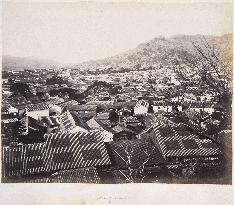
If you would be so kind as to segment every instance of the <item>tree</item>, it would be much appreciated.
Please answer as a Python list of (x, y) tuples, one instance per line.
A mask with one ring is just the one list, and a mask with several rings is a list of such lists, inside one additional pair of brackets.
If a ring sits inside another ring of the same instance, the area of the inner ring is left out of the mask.
[(191, 85), (194, 77), (198, 77), (200, 82), (200, 89), (203, 90), (202, 85), (207, 85), (210, 90), (215, 91), (219, 99), (220, 103), (230, 103), (231, 97), (231, 91), (230, 86), (232, 74), (232, 59), (228, 58), (222, 54), (221, 49), (217, 48), (214, 44), (209, 43), (205, 37), (204, 37), (197, 41), (191, 41), (192, 46), (194, 50), (198, 55), (197, 57), (192, 57), (185, 54), (183, 57), (183, 60), (176, 58), (174, 58), (174, 69), (176, 73), (177, 73), (181, 80), (187, 80)]
[(112, 124), (114, 124), (118, 123), (119, 119), (119, 115), (118, 114), (115, 110), (111, 110), (109, 113), (109, 119)]
[(101, 112), (105, 110), (99, 106), (97, 106), (96, 111), (96, 113), (100, 113)]
[(63, 79), (63, 78), (56, 75), (51, 78), (47, 78), (46, 80), (46, 84), (48, 85), (52, 85), (59, 84), (57, 85), (67, 84), (67, 81)]
[(125, 170), (118, 170), (118, 171), (126, 181), (128, 183), (142, 183), (149, 173), (146, 169), (146, 166), (149, 161), (150, 160), (155, 149), (155, 147), (153, 147), (150, 149), (149, 150), (145, 149), (143, 150), (144, 154), (144, 159), (141, 165), (135, 168), (132, 167), (134, 167), (133, 162), (133, 154), (134, 150), (136, 147), (136, 145), (131, 145), (126, 142), (128, 141), (123, 141), (119, 146), (124, 150), (124, 154), (122, 154), (116, 150), (113, 151), (116, 153), (117, 157), (118, 156), (123, 160), (125, 164), (127, 169)]
[(148, 113), (154, 113), (153, 106), (151, 104), (148, 109)]
[[(231, 121), (227, 119), (228, 113), (231, 109), (231, 100), (232, 92), (230, 88), (231, 81), (232, 63), (232, 59), (222, 55), (221, 49), (214, 45), (210, 44), (204, 37), (197, 41), (191, 41), (191, 45), (197, 55), (192, 56), (185, 53), (183, 54), (183, 58), (179, 58), (178, 56), (175, 56), (172, 61), (175, 73), (176, 73), (182, 83), (186, 82), (185, 87), (182, 92), (186, 94), (187, 88), (195, 84), (197, 87), (197, 93), (194, 92), (195, 95), (201, 95), (207, 91), (215, 94), (218, 99), (218, 103), (221, 107), (221, 112), (227, 116), (223, 118), (227, 121)], [(198, 115), (188, 115), (189, 119), (187, 123), (191, 128), (202, 131), (202, 129), (195, 126), (197, 121), (201, 124), (202, 117), (199, 113)], [(210, 126), (214, 123), (212, 122), (209, 126)], [(181, 99), (181, 104), (183, 101)], [(228, 55), (227, 53), (224, 55)], [(223, 123), (219, 123), (220, 125)]]
[(29, 85), (24, 83), (13, 83), (11, 87), (10, 86), (10, 91), (14, 93), (13, 94), (14, 96), (21, 95), (25, 97), (27, 97), (31, 94), (32, 94), (30, 90)]
[(188, 118), (189, 123), (197, 130), (201, 131), (199, 132), (205, 131), (202, 128), (202, 123), (204, 120), (205, 115), (207, 115), (204, 111), (200, 111), (198, 112), (193, 110), (187, 109), (186, 109), (185, 113)]

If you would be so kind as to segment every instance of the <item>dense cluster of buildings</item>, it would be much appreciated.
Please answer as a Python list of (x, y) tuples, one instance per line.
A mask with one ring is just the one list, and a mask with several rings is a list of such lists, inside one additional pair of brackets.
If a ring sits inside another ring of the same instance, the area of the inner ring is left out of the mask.
[[(48, 84), (46, 79), (54, 77), (56, 70), (41, 70), (7, 71), (3, 72), (1, 119), (2, 161), (2, 179), (6, 182), (60, 182), (103, 183), (150, 182), (166, 182), (170, 177), (188, 179), (192, 177), (212, 174), (214, 178), (224, 171), (224, 150), (222, 143), (228, 138), (222, 132), (208, 138), (202, 137), (197, 133), (190, 129), (186, 125), (175, 120), (175, 112), (187, 111), (194, 113), (202, 114), (202, 123), (199, 117), (196, 123), (204, 124), (215, 111), (215, 93), (207, 93), (201, 96), (197, 96), (191, 91), (182, 96), (178, 94), (166, 98), (165, 90), (173, 86), (181, 85), (172, 72), (166, 80), (159, 75), (153, 84), (149, 82), (149, 76), (156, 76), (155, 72), (132, 71), (126, 74), (121, 73), (86, 76), (64, 68), (56, 76), (67, 80), (68, 84)], [(76, 100), (66, 92), (60, 92), (56, 95), (52, 95), (51, 91), (61, 88), (72, 88), (77, 90), (81, 93), (86, 90), (95, 81), (103, 81), (119, 87), (118, 92), (112, 93), (104, 86), (100, 86), (90, 91), (82, 102)], [(14, 96), (10, 86), (17, 82), (28, 84), (32, 93), (31, 97), (19, 96)], [(180, 102), (183, 97), (183, 103)]]

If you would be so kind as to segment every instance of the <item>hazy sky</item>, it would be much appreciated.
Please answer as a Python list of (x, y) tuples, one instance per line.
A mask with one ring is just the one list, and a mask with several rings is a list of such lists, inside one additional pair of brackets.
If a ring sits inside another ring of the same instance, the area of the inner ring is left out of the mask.
[(66, 63), (77, 63), (93, 59), (97, 59), (114, 55), (135, 47), (140, 43), (146, 42), (160, 35), (165, 36), (179, 34), (197, 34), (220, 35), (232, 32), (232, 4), (182, 4), (118, 3), (43, 3), (36, 3), (30, 4), (24, 3), (8, 3), (3, 5), (3, 55), (10, 55), (24, 57), (28, 56), (55, 60)]

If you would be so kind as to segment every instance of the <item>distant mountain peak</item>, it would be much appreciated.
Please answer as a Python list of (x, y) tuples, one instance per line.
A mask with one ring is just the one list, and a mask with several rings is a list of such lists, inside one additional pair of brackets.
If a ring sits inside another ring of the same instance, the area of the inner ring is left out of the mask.
[(182, 57), (186, 54), (190, 56), (198, 55), (194, 49), (191, 41), (195, 41), (199, 43), (205, 38), (208, 41), (216, 44), (217, 47), (223, 47), (226, 43), (232, 39), (232, 34), (226, 34), (222, 36), (205, 36), (200, 34), (194, 35), (188, 35), (180, 34), (174, 36), (168, 37), (158, 36), (148, 42), (139, 44), (136, 48), (132, 49), (120, 54), (102, 59), (98, 60), (94, 60), (82, 63), (75, 66), (73, 68), (88, 69), (94, 69), (100, 67), (132, 67), (137, 64), (148, 66), (151, 66), (157, 64), (166, 64), (169, 58), (175, 55)]

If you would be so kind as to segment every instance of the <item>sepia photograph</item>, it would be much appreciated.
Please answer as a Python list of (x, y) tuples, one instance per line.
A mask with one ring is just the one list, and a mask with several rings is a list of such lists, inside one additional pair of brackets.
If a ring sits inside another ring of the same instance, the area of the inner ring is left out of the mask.
[(139, 2), (39, 2), (22, 2), (12, 1), (2, 3), (2, 55), (1, 96), (1, 183), (71, 183), (94, 184), (129, 184), (133, 183), (170, 184), (204, 184), (232, 185), (232, 113), (233, 19), (233, 3), (167, 3)]

